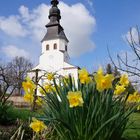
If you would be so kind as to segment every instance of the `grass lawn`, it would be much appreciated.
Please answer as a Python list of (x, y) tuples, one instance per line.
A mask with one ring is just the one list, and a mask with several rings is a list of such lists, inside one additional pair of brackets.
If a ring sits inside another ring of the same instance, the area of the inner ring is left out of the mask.
[(127, 127), (126, 131), (124, 133), (124, 138), (127, 140), (140, 140), (140, 113), (135, 113), (131, 115), (130, 120)]
[(15, 108), (12, 108), (9, 110), (9, 114), (13, 115), (15, 117), (24, 121), (30, 120), (29, 119), (29, 117), (38, 117), (40, 113), (38, 112), (32, 112), (30, 109), (26, 108), (19, 108), (13, 107)]

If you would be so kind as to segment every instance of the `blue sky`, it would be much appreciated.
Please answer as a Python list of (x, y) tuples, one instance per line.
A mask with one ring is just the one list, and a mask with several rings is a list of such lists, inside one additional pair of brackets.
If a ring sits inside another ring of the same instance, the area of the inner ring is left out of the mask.
[[(93, 4), (89, 4), (87, 0), (63, 0), (63, 3), (67, 4), (72, 10), (71, 6), (80, 3), (86, 8), (85, 12), (85, 18), (87, 14), (87, 23), (90, 16), (96, 23), (89, 21), (89, 26), (93, 25), (93, 27), (87, 27), (87, 30), (93, 30), (86, 33), (87, 34), (87, 41), (89, 37), (90, 39), (95, 45), (94, 50), (93, 48), (89, 51), (85, 50), (85, 54), (83, 51), (81, 54), (72, 56), (71, 59), (71, 63), (83, 67), (85, 67), (91, 71), (92, 69), (97, 67), (100, 65), (104, 65), (109, 62), (107, 50), (107, 46), (109, 46), (110, 51), (113, 57), (115, 57), (117, 53), (124, 51), (129, 51), (129, 48), (126, 42), (124, 41), (123, 36), (128, 34), (130, 27), (135, 27), (136, 25), (140, 26), (140, 15), (139, 17), (140, 10), (139, 5), (140, 7), (140, 1), (138, 0), (100, 0), (89, 0)], [(10, 59), (11, 57), (6, 56), (6, 54), (2, 51), (4, 47), (11, 46), (16, 46), (17, 48), (20, 46), (22, 50), (19, 51), (23, 54), (25, 54), (24, 49), (29, 55), (33, 55), (32, 59), (37, 65), (38, 58), (40, 54), (41, 46), (40, 42), (33, 39), (28, 35), (23, 35), (16, 33), (16, 37), (6, 33), (5, 29), (1, 29), (1, 23), (3, 20), (7, 21), (6, 19), (11, 16), (15, 16), (19, 15), (19, 8), (24, 5), (26, 7), (30, 10), (35, 9), (43, 3), (49, 5), (49, 0), (13, 0), (15, 1), (7, 0), (1, 0), (0, 3), (0, 56), (1, 60), (5, 61)], [(30, 30), (26, 21), (26, 25), (22, 20), (22, 27), (26, 26), (26, 31), (27, 30)], [(86, 32), (86, 28), (77, 29), (82, 33)], [(83, 22), (80, 27), (86, 27)], [(75, 41), (80, 42), (80, 37)], [(73, 23), (76, 22), (73, 16)], [(83, 11), (79, 4), (79, 8), (81, 8), (81, 12)], [(84, 45), (85, 48), (89, 45)], [(34, 49), (29, 48), (32, 46)], [(16, 18), (20, 21), (21, 19)], [(46, 15), (46, 19), (47, 17), (49, 15)], [(75, 12), (79, 12), (78, 10)], [(90, 13), (86, 13), (87, 11)], [(19, 50), (14, 50), (17, 51)]]

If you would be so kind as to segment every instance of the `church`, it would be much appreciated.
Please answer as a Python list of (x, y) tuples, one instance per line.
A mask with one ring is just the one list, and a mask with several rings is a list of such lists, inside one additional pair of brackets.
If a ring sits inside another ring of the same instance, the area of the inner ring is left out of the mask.
[(49, 17), (49, 22), (46, 26), (47, 30), (47, 32), (41, 42), (42, 46), (41, 47), (42, 51), (39, 59), (39, 63), (34, 69), (34, 70), (38, 69), (40, 70), (39, 75), (43, 74), (43, 71), (49, 72), (56, 73), (59, 75), (64, 76), (70, 75), (74, 77), (75, 81), (77, 81), (78, 77), (78, 67), (73, 65), (68, 62), (70, 62), (70, 58), (68, 52), (68, 45), (69, 41), (66, 36), (64, 32), (64, 30), (60, 23), (61, 17), (60, 11), (57, 5), (59, 4), (59, 1), (57, 0), (51, 0), (51, 9), (49, 10), (49, 14), (48, 19)]

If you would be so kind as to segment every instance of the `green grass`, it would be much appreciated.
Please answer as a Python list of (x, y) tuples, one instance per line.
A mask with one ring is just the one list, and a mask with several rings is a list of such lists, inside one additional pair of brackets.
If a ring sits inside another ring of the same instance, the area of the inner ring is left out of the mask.
[(129, 123), (128, 123), (126, 131), (124, 133), (123, 137), (127, 140), (140, 140), (140, 113), (135, 113), (131, 115)]
[(28, 109), (21, 109), (13, 107), (12, 109), (11, 107), (8, 111), (9, 115), (10, 113), (12, 117), (13, 116), (15, 118), (21, 119), (21, 120), (25, 121), (29, 119), (29, 116), (32, 116), (34, 114)]
[(24, 121), (26, 121), (30, 118), (28, 117), (38, 117), (39, 115), (39, 113), (37, 112), (31, 112), (31, 110), (27, 108), (19, 108), (13, 107), (8, 110), (8, 114), (12, 115), (11, 116), (11, 117), (20, 119)]

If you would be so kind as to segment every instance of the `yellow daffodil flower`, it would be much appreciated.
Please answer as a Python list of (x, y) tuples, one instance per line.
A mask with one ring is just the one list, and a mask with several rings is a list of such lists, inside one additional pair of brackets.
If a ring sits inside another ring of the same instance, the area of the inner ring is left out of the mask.
[(27, 93), (33, 94), (35, 89), (36, 89), (36, 85), (33, 83), (34, 82), (30, 80), (32, 79), (26, 78), (26, 81), (22, 83), (22, 86), (26, 94)]
[(69, 101), (70, 106), (71, 108), (74, 107), (78, 106), (82, 106), (84, 102), (82, 97), (82, 93), (79, 91), (74, 92), (70, 91), (71, 92), (68, 92), (67, 98)]
[(112, 81), (114, 80), (114, 76), (111, 74), (106, 74), (104, 77), (102, 68), (100, 68), (97, 72), (97, 73), (94, 77), (97, 87), (97, 90), (101, 92), (102, 91), (106, 89), (112, 88)]
[(50, 81), (54, 79), (54, 73), (48, 73), (47, 75), (47, 79)]
[(124, 85), (116, 85), (114, 93), (117, 95), (119, 95), (125, 91), (126, 89)]
[(34, 98), (33, 95), (33, 94), (26, 93), (25, 95), (24, 93), (24, 97), (23, 97), (26, 102), (32, 103)]
[(38, 133), (44, 130), (45, 129), (47, 129), (47, 126), (43, 123), (45, 122), (40, 121), (35, 118), (33, 118), (32, 121), (33, 121), (30, 125), (31, 129), (32, 128), (34, 132)]
[(43, 102), (42, 98), (38, 97), (37, 96), (36, 104), (39, 106), (40, 106), (44, 103)]
[(127, 76), (127, 74), (123, 74), (121, 77), (119, 82), (120, 84), (125, 86), (126, 88), (129, 84), (128, 74)]
[(140, 93), (139, 95), (138, 91), (136, 91), (132, 94), (130, 94), (127, 101), (130, 103), (137, 103), (138, 104), (137, 109), (138, 110), (140, 110)]
[(129, 95), (128, 100), (128, 102), (135, 103), (139, 103), (140, 101), (140, 94), (139, 96), (138, 91), (133, 92), (135, 93)]
[(80, 70), (79, 71), (79, 78), (81, 83), (83, 84), (87, 83), (87, 84), (91, 81), (91, 77), (90, 79), (89, 74), (87, 70), (86, 69), (82, 69)]
[(46, 90), (47, 93), (51, 93), (53, 90), (53, 86), (50, 84), (46, 83), (43, 87), (45, 90), (45, 91), (41, 88), (39, 90), (42, 95), (45, 95), (45, 92)]

